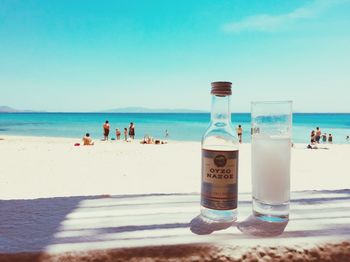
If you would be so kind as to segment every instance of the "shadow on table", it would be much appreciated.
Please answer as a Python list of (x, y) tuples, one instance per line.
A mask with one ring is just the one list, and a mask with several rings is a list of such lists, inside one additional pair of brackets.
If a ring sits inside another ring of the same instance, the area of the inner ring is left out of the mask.
[(204, 217), (200, 215), (196, 216), (198, 217), (193, 218), (191, 222), (190, 223), (190, 229), (192, 233), (199, 235), (205, 235), (213, 233), (214, 231), (218, 231), (223, 230), (235, 225), (237, 223), (233, 222), (218, 222), (207, 219)]
[(289, 221), (277, 222), (270, 222), (264, 221), (260, 219), (253, 215), (251, 215), (245, 220), (241, 222), (237, 223), (237, 227), (242, 233), (252, 235), (254, 236), (265, 237), (277, 236), (283, 233)]
[(87, 199), (102, 198), (100, 197), (59, 197), (57, 198), (52, 198), (25, 200), (0, 200), (0, 254), (22, 252), (36, 252), (44, 250), (47, 245), (54, 239), (54, 234), (58, 231), (61, 224), (65, 219), (67, 215), (77, 208), (78, 204), (83, 200)]
[(266, 237), (277, 236), (283, 233), (289, 221), (279, 222), (268, 222), (257, 218), (253, 215), (250, 216), (245, 220), (241, 222), (218, 222), (209, 220), (199, 215), (193, 219), (190, 223), (190, 229), (192, 233), (199, 235), (205, 235), (210, 234), (216, 231), (224, 230), (232, 226), (236, 226), (242, 233), (262, 237)]

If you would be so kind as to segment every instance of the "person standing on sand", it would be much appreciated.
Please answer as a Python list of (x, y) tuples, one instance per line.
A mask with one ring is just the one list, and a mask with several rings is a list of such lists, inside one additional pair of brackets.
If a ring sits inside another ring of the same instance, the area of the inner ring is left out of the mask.
[(126, 142), (128, 137), (126, 136), (128, 136), (128, 132), (127, 128), (124, 128), (124, 137)]
[(242, 143), (242, 138), (243, 130), (240, 124), (239, 126), (238, 124), (237, 133), (239, 139), (239, 143)]
[(130, 138), (134, 140), (135, 136), (135, 126), (133, 122), (131, 122), (129, 126), (129, 134)]
[(104, 140), (108, 140), (109, 133), (110, 129), (109, 121), (107, 120), (106, 119), (104, 126), (103, 124), (104, 136)]
[(315, 144), (315, 132), (313, 129), (310, 135), (310, 142), (312, 145)]
[(333, 139), (332, 134), (329, 134), (328, 139), (328, 143), (332, 143), (333, 141)]
[(325, 132), (322, 136), (322, 142), (325, 143), (327, 142), (327, 135)]
[(121, 133), (119, 129), (117, 127), (116, 132), (116, 136), (117, 140), (120, 140)]
[(320, 141), (321, 135), (321, 131), (319, 127), (317, 127), (316, 130), (316, 134), (314, 135), (316, 135), (315, 139), (318, 144)]

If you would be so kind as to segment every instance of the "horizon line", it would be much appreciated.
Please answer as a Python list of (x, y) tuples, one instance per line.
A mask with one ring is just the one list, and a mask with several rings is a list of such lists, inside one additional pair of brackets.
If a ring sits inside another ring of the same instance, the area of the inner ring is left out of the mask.
[[(0, 114), (43, 114), (47, 113), (51, 114), (64, 113), (70, 114), (69, 113), (75, 114), (73, 113), (79, 114), (77, 113), (86, 114), (138, 114), (208, 114), (212, 113), (209, 111), (205, 111), (197, 110), (200, 112), (190, 112), (192, 111), (185, 112), (187, 111), (176, 112), (175, 110), (172, 112), (167, 112), (163, 111), (155, 112), (119, 112), (97, 111), (21, 111), (7, 112), (5, 111), (1, 112), (0, 110)], [(350, 114), (350, 112), (309, 112), (298, 111), (294, 112), (291, 113), (295, 114)], [(252, 112), (234, 111), (236, 112), (231, 112), (231, 114), (236, 114), (234, 113), (243, 114), (249, 114)]]

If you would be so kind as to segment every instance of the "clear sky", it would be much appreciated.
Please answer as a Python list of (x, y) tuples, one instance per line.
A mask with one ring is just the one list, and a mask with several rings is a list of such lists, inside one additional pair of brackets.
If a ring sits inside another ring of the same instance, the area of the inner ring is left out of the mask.
[(0, 0), (0, 104), (20, 109), (59, 111), (92, 111), (132, 106), (141, 106), (155, 108), (183, 108), (208, 110), (210, 106), (210, 82), (220, 80), (233, 81), (232, 110), (240, 112), (250, 112), (250, 100), (293, 100), (295, 112), (350, 112), (350, 0), (249, 0), (115, 0), (111, 1), (73, 0), (45, 0), (41, 1), (23, 0)]

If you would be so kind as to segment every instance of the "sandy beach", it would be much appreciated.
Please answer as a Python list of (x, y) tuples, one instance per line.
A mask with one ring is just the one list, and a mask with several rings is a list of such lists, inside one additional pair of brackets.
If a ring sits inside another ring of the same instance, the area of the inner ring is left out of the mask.
[[(63, 196), (112, 195), (142, 194), (155, 193), (196, 193), (200, 192), (201, 147), (199, 142), (184, 142), (172, 141), (164, 145), (142, 145), (137, 141), (129, 143), (122, 141), (95, 141), (95, 146), (73, 146), (81, 139), (65, 138), (2, 136), (3, 140), (0, 140), (0, 199), (28, 199)], [(329, 148), (314, 150), (306, 149), (306, 144), (296, 144), (292, 151), (291, 191), (310, 190), (329, 190), (350, 188), (350, 181), (348, 177), (350, 157), (350, 145), (325, 144), (319, 146)], [(250, 163), (250, 144), (242, 144), (240, 148), (239, 171), (239, 192), (251, 192)]]

